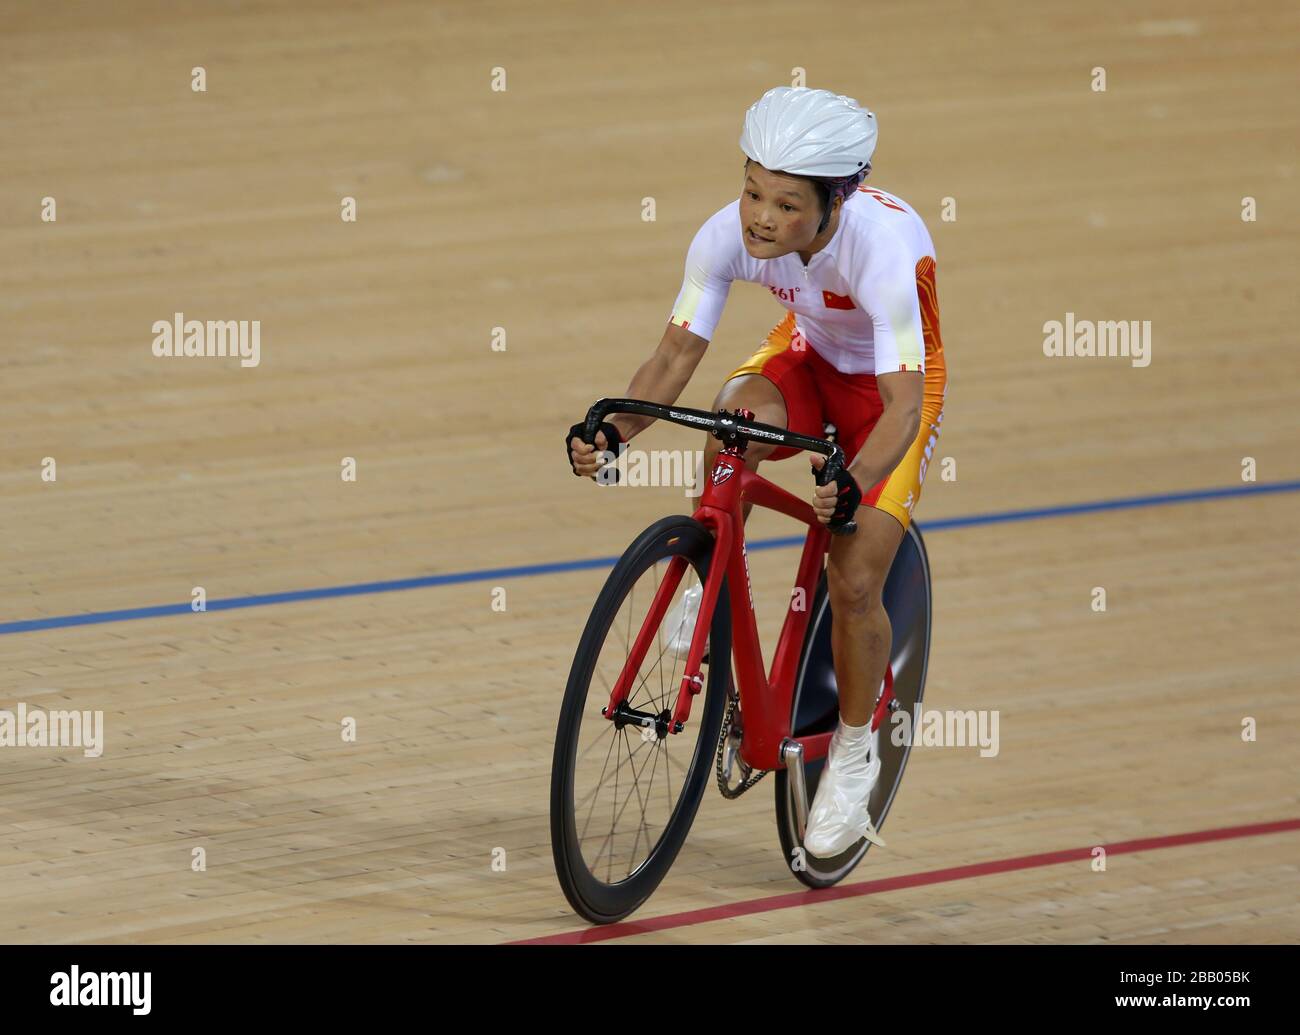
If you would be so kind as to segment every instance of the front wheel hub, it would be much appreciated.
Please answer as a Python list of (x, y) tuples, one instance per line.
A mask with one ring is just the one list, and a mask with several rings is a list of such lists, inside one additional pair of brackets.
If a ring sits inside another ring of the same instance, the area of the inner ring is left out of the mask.
[(625, 700), (616, 709), (613, 718), (616, 730), (631, 725), (642, 729), (653, 728), (657, 739), (664, 740), (668, 735), (671, 722), (671, 712), (667, 709), (657, 714), (630, 708)]

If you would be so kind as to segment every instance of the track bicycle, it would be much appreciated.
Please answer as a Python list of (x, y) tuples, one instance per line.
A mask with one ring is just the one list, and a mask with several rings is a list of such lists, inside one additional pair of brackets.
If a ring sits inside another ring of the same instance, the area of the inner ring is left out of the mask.
[[(828, 458), (816, 481), (827, 485), (847, 460), (839, 444), (753, 421), (749, 410), (710, 412), (627, 399), (601, 399), (587, 412), (583, 440), (592, 445), (599, 426), (612, 413), (633, 413), (705, 430), (722, 443), (695, 514), (663, 517), (641, 532), (610, 571), (580, 638), (561, 706), (553, 757), (550, 806), (553, 856), (561, 888), (575, 911), (593, 923), (614, 923), (639, 908), (663, 880), (686, 839), (712, 771), (723, 797), (737, 798), (773, 771), (777, 830), (785, 860), (797, 879), (815, 889), (837, 884), (861, 861), (872, 844), (865, 837), (832, 858), (818, 858), (802, 848), (808, 813), (839, 717), (825, 561), (832, 534), (854, 534), (855, 521), (837, 529), (820, 524), (811, 505), (744, 467), (744, 452), (751, 439), (816, 452)], [(923, 694), (930, 642), (931, 590), (927, 553), (919, 528), (912, 522), (898, 549), (882, 594), (893, 629), (890, 661), (871, 716), (873, 731), (901, 708), (915, 715)], [(770, 673), (764, 672), (745, 547), (742, 503), (771, 508), (809, 526)], [(912, 743), (882, 731), (877, 739), (882, 767), (868, 806), (877, 830), (882, 829), (900, 784)], [(669, 649), (665, 617), (691, 585), (702, 585), (702, 599), (686, 658)]]

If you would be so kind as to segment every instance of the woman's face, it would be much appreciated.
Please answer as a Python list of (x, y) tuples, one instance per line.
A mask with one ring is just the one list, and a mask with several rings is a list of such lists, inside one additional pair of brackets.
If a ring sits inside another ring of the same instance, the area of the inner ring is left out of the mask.
[(810, 181), (805, 178), (770, 171), (751, 160), (746, 167), (746, 176), (740, 200), (741, 233), (746, 249), (752, 257), (767, 259), (808, 249), (816, 236), (822, 213), (820, 199)]

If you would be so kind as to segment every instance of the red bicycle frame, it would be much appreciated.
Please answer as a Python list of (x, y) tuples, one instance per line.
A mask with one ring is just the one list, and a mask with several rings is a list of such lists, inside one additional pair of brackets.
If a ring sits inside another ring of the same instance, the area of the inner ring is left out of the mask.
[[(689, 717), (692, 699), (703, 688), (701, 666), (712, 616), (725, 575), (733, 621), (733, 652), (736, 680), (744, 722), (740, 757), (752, 770), (784, 769), (787, 749), (797, 744), (806, 763), (826, 756), (831, 733), (792, 737), (791, 720), (794, 686), (817, 587), (832, 534), (819, 522), (811, 505), (744, 467), (741, 449), (732, 445), (719, 451), (694, 517), (716, 537), (713, 558), (703, 589), (699, 613), (669, 726), (670, 734), (680, 733)], [(769, 675), (764, 672), (744, 539), (742, 503), (746, 501), (787, 515), (810, 526), (799, 563), (795, 585)], [(625, 701), (689, 562), (682, 556), (673, 557), (619, 678), (615, 681), (605, 715), (612, 720), (620, 703)], [(892, 696), (892, 671), (887, 667), (884, 684), (872, 716), (871, 727), (874, 731), (886, 716)], [(711, 664), (727, 664), (727, 658), (712, 658)]]

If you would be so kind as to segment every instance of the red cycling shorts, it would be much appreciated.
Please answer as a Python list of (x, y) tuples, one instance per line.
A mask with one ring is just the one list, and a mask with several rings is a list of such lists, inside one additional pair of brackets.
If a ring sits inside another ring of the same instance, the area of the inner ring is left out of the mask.
[[(817, 438), (826, 437), (825, 424), (835, 425), (834, 437), (851, 462), (867, 439), (883, 409), (875, 374), (845, 374), (818, 355), (796, 331), (794, 313), (790, 313), (772, 330), (758, 351), (729, 377), (758, 373), (776, 385), (785, 402), (789, 430)], [(919, 496), (926, 471), (932, 458), (942, 420), (946, 378), (941, 347), (935, 350), (927, 333), (926, 373), (921, 425), (916, 439), (893, 472), (871, 487), (863, 486), (863, 504), (891, 513), (906, 529)], [(785, 459), (801, 451), (781, 446), (770, 457), (774, 460)]]

